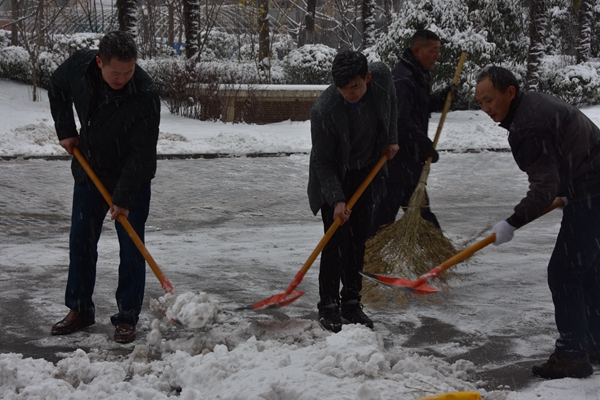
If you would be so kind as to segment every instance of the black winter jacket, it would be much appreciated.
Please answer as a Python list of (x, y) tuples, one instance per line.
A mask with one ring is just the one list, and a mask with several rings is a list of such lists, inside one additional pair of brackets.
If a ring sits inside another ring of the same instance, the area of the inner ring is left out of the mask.
[(519, 227), (535, 219), (558, 197), (567, 197), (569, 202), (583, 201), (600, 195), (600, 129), (578, 109), (550, 95), (537, 92), (519, 92), (513, 100), (508, 115), (499, 125), (509, 130), (509, 142), (514, 158), (520, 169), (527, 173), (529, 182), (529, 189), (526, 196), (514, 209), (514, 214), (507, 220), (512, 226)]
[[(159, 131), (160, 113), (160, 100), (151, 78), (136, 64), (134, 76), (122, 90), (114, 91), (103, 80), (95, 59), (97, 50), (82, 50), (77, 52), (57, 68), (50, 79), (49, 96), (51, 110), (59, 140), (78, 136), (73, 110), (74, 104), (81, 127), (79, 133), (79, 147), (95, 172), (112, 195), (112, 200), (115, 205), (129, 209), (134, 197), (141, 185), (154, 177), (156, 170), (156, 149)], [(82, 182), (88, 177), (79, 163), (74, 157), (71, 167), (76, 182)], [(99, 102), (99, 91), (106, 93), (106, 97)]]
[[(315, 215), (325, 203), (333, 206), (336, 201), (346, 201), (342, 188), (342, 182), (349, 167), (350, 147), (350, 130), (345, 100), (334, 85), (330, 85), (317, 100), (311, 110), (311, 130), (312, 148), (310, 158), (308, 190), (309, 203), (312, 211)], [(396, 114), (396, 98), (389, 68), (383, 62), (377, 62), (369, 65), (371, 76), (370, 88), (372, 92), (374, 104), (377, 104), (377, 117), (379, 121), (375, 130), (376, 138), (375, 148), (382, 149), (385, 145), (397, 143)], [(373, 161), (374, 165), (380, 157), (376, 157)]]
[(398, 134), (399, 151), (393, 159), (388, 162), (389, 181), (392, 182), (417, 185), (423, 166), (433, 149), (433, 142), (427, 136), (430, 113), (442, 110), (448, 91), (439, 91), (431, 94), (431, 77), (429, 71), (424, 70), (415, 58), (410, 48), (405, 48), (401, 60), (394, 68), (392, 72), (397, 98)]

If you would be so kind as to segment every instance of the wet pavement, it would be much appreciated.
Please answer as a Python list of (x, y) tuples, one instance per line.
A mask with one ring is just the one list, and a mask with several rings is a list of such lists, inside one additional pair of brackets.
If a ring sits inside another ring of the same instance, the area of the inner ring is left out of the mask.
[[(307, 274), (300, 288), (308, 292), (293, 305), (275, 312), (235, 311), (239, 308), (284, 290), (323, 234), (320, 217), (313, 216), (308, 207), (306, 188), (308, 165), (308, 155), (293, 155), (280, 157), (159, 160), (147, 226), (147, 247), (178, 292), (203, 291), (217, 298), (233, 319), (288, 318), (316, 318), (317, 286), (317, 263)], [(49, 327), (68, 312), (62, 304), (67, 271), (72, 182), (68, 160), (0, 160), (0, 325), (0, 353), (21, 352), (24, 356), (58, 361), (62, 353), (86, 346), (85, 332), (76, 333), (77, 340), (50, 338)], [(465, 272), (458, 295), (443, 294), (430, 304), (415, 299), (403, 307), (369, 310), (386, 346), (401, 345), (419, 352), (449, 360), (466, 359), (474, 362), (478, 370), (476, 375), (486, 389), (518, 389), (536, 380), (529, 371), (532, 363), (545, 357), (548, 347), (547, 339), (554, 335), (551, 316), (546, 309), (540, 310), (545, 322), (512, 325), (519, 312), (506, 307), (506, 329), (500, 315), (478, 315), (490, 300), (489, 292), (495, 290), (503, 302), (526, 302), (527, 293), (521, 293), (513, 299), (504, 298), (501, 288), (494, 289), (494, 282), (483, 281), (472, 267)], [(515, 167), (510, 154), (481, 153), (477, 154), (442, 154), (440, 162), (433, 167), (428, 187), (434, 212), (456, 243), (470, 243), (491, 227), (491, 223), (508, 216), (514, 203), (526, 190), (527, 182)], [(106, 347), (117, 353), (129, 350), (111, 342), (112, 328), (107, 318), (115, 311), (114, 296), (118, 247), (112, 222), (106, 220), (101, 241), (96, 292), (97, 322), (89, 331), (107, 335)], [(542, 264), (553, 244), (551, 237), (532, 236), (517, 250), (528, 256), (539, 252)], [(532, 336), (540, 336), (546, 341), (538, 354), (521, 355), (515, 344)], [(148, 311), (148, 301), (164, 294), (149, 268), (144, 311)], [(443, 343), (469, 349), (454, 355), (437, 351)], [(138, 337), (143, 339), (149, 317), (143, 314)], [(456, 316), (454, 324), (441, 318), (442, 313)], [(502, 260), (502, 254), (494, 253), (490, 260)], [(541, 224), (547, 227), (558, 222), (553, 219)], [(464, 328), (462, 320), (470, 326), (481, 325), (476, 329)], [(515, 191), (499, 190), (499, 185)]]

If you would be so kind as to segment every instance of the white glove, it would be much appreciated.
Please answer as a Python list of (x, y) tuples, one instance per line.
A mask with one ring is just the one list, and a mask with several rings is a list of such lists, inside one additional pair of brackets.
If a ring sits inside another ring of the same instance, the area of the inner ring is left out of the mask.
[(492, 233), (496, 235), (496, 238), (493, 244), (497, 246), (501, 244), (506, 243), (512, 240), (516, 228), (511, 225), (505, 220), (503, 220), (495, 225), (492, 229)]

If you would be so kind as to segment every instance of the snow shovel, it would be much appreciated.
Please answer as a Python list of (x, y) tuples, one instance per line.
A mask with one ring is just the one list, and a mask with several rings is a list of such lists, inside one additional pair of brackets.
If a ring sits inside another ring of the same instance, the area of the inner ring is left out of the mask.
[[(160, 269), (156, 262), (150, 254), (144, 244), (135, 231), (127, 219), (122, 213), (116, 218), (122, 225), (144, 258), (147, 262), (158, 279), (165, 292), (170, 294), (174, 294), (173, 286)], [(73, 147), (73, 154), (77, 159), (106, 201), (110, 207), (113, 207), (112, 199), (109, 193), (91, 167), (81, 152), (77, 147)]]
[[(296, 300), (306, 292), (303, 291), (294, 291), (301, 282), (305, 274), (310, 268), (315, 260), (341, 224), (342, 219), (339, 215), (334, 221), (302, 267), (284, 293), (277, 294), (244, 308), (255, 309), (281, 307), (288, 305)], [(351, 198), (346, 204), (346, 209), (350, 211), (359, 198), (388, 159), (386, 154), (384, 154), (363, 181)]]
[[(492, 243), (496, 240), (496, 236), (493, 232), (491, 235), (469, 247), (420, 276), (417, 280), (413, 281), (403, 278), (397, 278), (378, 275), (364, 272), (359, 272), (365, 277), (376, 282), (399, 290), (405, 293), (417, 295), (424, 295), (438, 292), (440, 290), (426, 285), (430, 281), (437, 278), (440, 274), (455, 265)], [(562, 199), (558, 198), (553, 202), (551, 206), (546, 209), (538, 218), (559, 207), (564, 206)]]

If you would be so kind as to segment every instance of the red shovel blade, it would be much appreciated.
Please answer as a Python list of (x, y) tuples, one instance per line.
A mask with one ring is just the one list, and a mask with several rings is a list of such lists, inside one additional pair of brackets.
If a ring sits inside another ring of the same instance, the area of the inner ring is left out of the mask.
[(253, 309), (271, 308), (278, 307), (282, 307), (290, 304), (296, 300), (300, 297), (306, 292), (302, 291), (294, 291), (289, 294), (283, 293), (274, 295), (262, 301), (252, 304), (250, 308)]
[(439, 291), (438, 289), (425, 285), (421, 285), (415, 288), (415, 282), (407, 279), (401, 278), (388, 277), (364, 272), (359, 273), (368, 279), (384, 285), (401, 291), (405, 293), (416, 295), (423, 295), (435, 293)]

